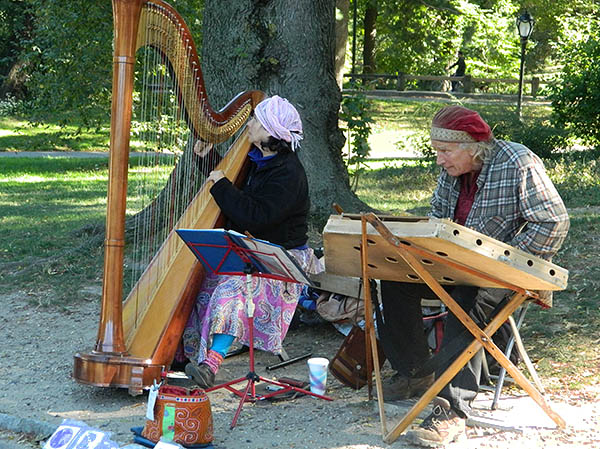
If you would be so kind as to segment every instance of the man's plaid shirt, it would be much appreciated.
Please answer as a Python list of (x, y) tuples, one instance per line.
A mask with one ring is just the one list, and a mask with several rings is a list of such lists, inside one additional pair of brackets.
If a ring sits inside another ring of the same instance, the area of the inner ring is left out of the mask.
[[(550, 259), (558, 250), (566, 237), (569, 227), (569, 217), (563, 202), (545, 171), (543, 164), (539, 157), (521, 144), (497, 140), (495, 146), (496, 150), (491, 159), (485, 161), (477, 180), (478, 187), (472, 208), (465, 222), (465, 226), (544, 259)], [(459, 178), (453, 177), (442, 169), (437, 186), (431, 201), (432, 209), (430, 215), (434, 217), (454, 219), (454, 213), (459, 195), (460, 183)]]

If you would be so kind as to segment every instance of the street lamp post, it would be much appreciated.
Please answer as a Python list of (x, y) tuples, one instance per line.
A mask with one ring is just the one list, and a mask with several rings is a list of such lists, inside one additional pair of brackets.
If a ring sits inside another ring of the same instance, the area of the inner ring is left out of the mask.
[(533, 17), (526, 11), (516, 18), (516, 25), (521, 41), (521, 53), (520, 64), (519, 85), (518, 90), (517, 113), (520, 120), (521, 117), (521, 109), (523, 86), (525, 51), (528, 39), (530, 36), (533, 29), (534, 21)]

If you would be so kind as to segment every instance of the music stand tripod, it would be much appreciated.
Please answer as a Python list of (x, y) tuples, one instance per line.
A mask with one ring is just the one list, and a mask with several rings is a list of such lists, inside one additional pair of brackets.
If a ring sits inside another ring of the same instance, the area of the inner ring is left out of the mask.
[[(260, 376), (255, 372), (253, 338), (254, 340), (254, 313), (255, 307), (252, 291), (252, 277), (263, 277), (297, 283), (310, 281), (289, 254), (281, 247), (262, 240), (254, 239), (232, 231), (210, 229), (212, 230), (176, 230), (201, 262), (215, 274), (244, 275), (247, 294), (245, 305), (249, 331), (249, 372), (243, 377), (208, 388), (207, 393), (221, 388), (225, 388), (241, 398), (229, 429), (234, 428), (245, 403), (265, 400), (292, 391), (331, 401), (330, 397), (317, 394), (299, 387)], [(255, 384), (261, 381), (277, 386), (279, 389), (270, 393), (257, 395)], [(245, 390), (237, 390), (232, 386), (245, 381), (247, 382)]]

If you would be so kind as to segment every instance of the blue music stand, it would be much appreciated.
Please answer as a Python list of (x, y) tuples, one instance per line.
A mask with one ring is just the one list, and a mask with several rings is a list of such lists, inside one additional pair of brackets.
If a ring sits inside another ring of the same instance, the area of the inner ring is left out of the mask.
[[(283, 247), (233, 231), (221, 229), (177, 229), (177, 233), (208, 271), (218, 275), (231, 275), (246, 276), (246, 312), (249, 323), (249, 372), (243, 377), (206, 389), (207, 393), (220, 388), (225, 388), (240, 397), (240, 403), (229, 428), (235, 427), (244, 403), (267, 399), (291, 391), (298, 392), (331, 401), (330, 397), (313, 393), (298, 387), (259, 376), (254, 371), (253, 327), (255, 305), (252, 296), (252, 276), (263, 277), (288, 282), (314, 285), (294, 259)], [(281, 387), (277, 391), (262, 395), (256, 395), (255, 382), (263, 381)], [(236, 389), (231, 386), (247, 380), (247, 384), (243, 392)]]
[(224, 275), (245, 275), (250, 268), (252, 276), (263, 277), (289, 282), (314, 285), (295, 260), (283, 247), (266, 241), (246, 236), (237, 232), (223, 229), (179, 229), (175, 230), (196, 256), (203, 264), (205, 268), (215, 274)]

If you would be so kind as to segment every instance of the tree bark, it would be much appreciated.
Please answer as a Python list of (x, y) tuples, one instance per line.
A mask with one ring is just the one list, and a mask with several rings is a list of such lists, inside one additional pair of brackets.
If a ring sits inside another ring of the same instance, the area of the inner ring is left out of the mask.
[(335, 69), (337, 84), (341, 90), (343, 87), (343, 78), (348, 37), (349, 13), (349, 0), (336, 0), (336, 26), (335, 30), (336, 36), (335, 61)]
[(369, 0), (365, 11), (364, 22), (364, 32), (363, 55), (363, 73), (375, 73), (376, 69), (375, 54), (376, 30), (376, 22), (378, 13), (377, 0)]
[(26, 97), (27, 90), (25, 86), (27, 77), (26, 76), (26, 62), (22, 61), (17, 61), (12, 66), (3, 82), (0, 85), (0, 98), (4, 98), (6, 95), (10, 95), (18, 99), (22, 99)]
[(308, 176), (313, 214), (322, 216), (332, 213), (332, 203), (336, 202), (349, 211), (357, 211), (365, 206), (350, 190), (348, 176), (340, 154), (345, 139), (337, 124), (341, 98), (335, 75), (335, 10), (336, 0), (298, 0), (293, 2), (282, 0), (239, 0), (233, 1), (207, 0), (205, 4), (202, 56), (202, 68), (207, 90), (213, 106), (219, 108), (240, 91), (254, 89), (264, 90), (268, 95), (279, 95), (286, 98), (297, 107), (303, 121), (304, 135), (299, 154)]

